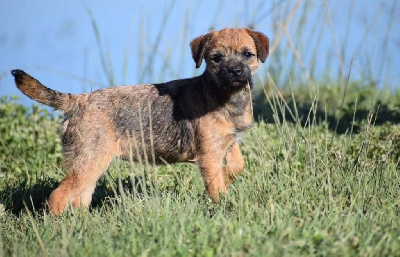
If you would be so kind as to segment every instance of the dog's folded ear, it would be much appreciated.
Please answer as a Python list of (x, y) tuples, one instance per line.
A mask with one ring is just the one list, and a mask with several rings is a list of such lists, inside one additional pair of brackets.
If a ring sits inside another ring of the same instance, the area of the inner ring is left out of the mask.
[(257, 55), (261, 62), (264, 63), (269, 54), (269, 38), (262, 33), (248, 29), (247, 28), (245, 29), (248, 33), (253, 39), (255, 43), (257, 50)]
[(212, 36), (211, 32), (210, 34), (209, 32), (208, 34), (200, 36), (191, 41), (190, 45), (192, 56), (196, 64), (196, 68), (199, 68), (201, 65), (208, 43), (209, 43)]

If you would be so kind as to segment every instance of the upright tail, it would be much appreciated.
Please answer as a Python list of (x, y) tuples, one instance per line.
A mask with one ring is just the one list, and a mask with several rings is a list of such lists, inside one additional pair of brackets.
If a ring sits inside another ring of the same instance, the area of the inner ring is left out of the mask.
[(39, 102), (60, 110), (66, 110), (70, 109), (74, 101), (73, 100), (75, 95), (73, 95), (66, 93), (62, 93), (51, 89), (46, 87), (37, 80), (28, 74), (21, 70), (17, 69), (10, 72), (14, 76), (16, 85), (24, 94), (33, 99)]

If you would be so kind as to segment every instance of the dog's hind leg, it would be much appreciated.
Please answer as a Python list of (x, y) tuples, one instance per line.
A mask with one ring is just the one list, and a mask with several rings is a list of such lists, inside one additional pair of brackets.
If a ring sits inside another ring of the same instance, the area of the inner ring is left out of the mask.
[(92, 200), (92, 196), (95, 190), (96, 184), (96, 183), (91, 184), (93, 185), (88, 185), (84, 191), (78, 196), (75, 199), (72, 204), (73, 207), (76, 208), (81, 207), (88, 208)]
[(72, 120), (65, 124), (62, 138), (64, 147), (65, 165), (68, 171), (66, 176), (63, 180), (60, 185), (50, 196), (49, 205), (50, 213), (55, 214), (61, 214), (70, 204), (74, 207), (88, 207), (91, 202), (92, 196), (98, 180), (104, 173), (115, 156), (119, 156), (119, 147), (112, 128), (106, 125), (106, 120), (98, 118), (94, 121), (89, 120), (88, 117), (84, 117), (78, 122)]
[(75, 207), (87, 207), (91, 204), (92, 195), (95, 189), (96, 183), (101, 176), (107, 169), (114, 156), (105, 152), (98, 152), (100, 158), (86, 159), (90, 156), (85, 155), (77, 157), (75, 161), (69, 169), (67, 174), (59, 186), (50, 196), (49, 206), (51, 214), (60, 214), (71, 204)]

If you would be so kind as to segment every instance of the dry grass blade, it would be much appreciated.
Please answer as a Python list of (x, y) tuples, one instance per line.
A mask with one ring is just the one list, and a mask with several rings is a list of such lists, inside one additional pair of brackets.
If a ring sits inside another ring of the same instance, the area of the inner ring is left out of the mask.
[(43, 252), (44, 256), (48, 257), (48, 254), (41, 237), (36, 225), (35, 221), (31, 214), (31, 213), (28, 208), (24, 200), (23, 203), (31, 224), (37, 239)]

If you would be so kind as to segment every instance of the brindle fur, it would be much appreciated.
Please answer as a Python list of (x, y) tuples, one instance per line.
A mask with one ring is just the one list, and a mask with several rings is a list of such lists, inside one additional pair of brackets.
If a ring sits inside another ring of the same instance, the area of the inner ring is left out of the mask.
[(225, 29), (221, 31), (213, 31), (208, 34), (194, 39), (190, 44), (196, 67), (200, 67), (202, 60), (206, 60), (206, 70), (201, 76), (158, 84), (144, 84), (133, 86), (124, 86), (101, 89), (87, 94), (74, 95), (57, 92), (44, 86), (37, 80), (20, 70), (12, 70), (17, 87), (26, 95), (40, 102), (64, 111), (65, 116), (61, 134), (66, 167), (68, 171), (66, 176), (59, 186), (50, 196), (49, 206), (51, 214), (59, 214), (70, 204), (76, 207), (89, 205), (98, 179), (107, 169), (113, 158), (117, 157), (136, 160), (145, 160), (159, 164), (193, 161), (199, 165), (205, 184), (206, 190), (216, 203), (220, 201), (220, 193), (225, 194), (229, 185), (244, 168), (244, 162), (238, 143), (242, 133), (252, 125), (251, 96), (252, 76), (258, 67), (258, 59), (264, 62), (268, 55), (268, 38), (262, 34), (248, 29)]

